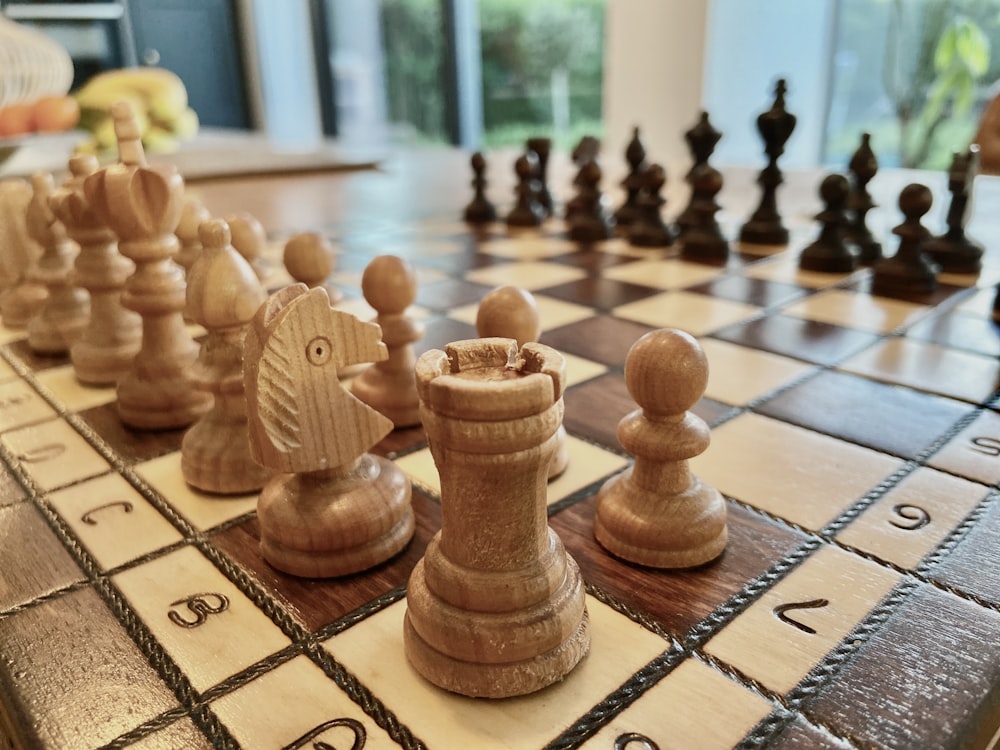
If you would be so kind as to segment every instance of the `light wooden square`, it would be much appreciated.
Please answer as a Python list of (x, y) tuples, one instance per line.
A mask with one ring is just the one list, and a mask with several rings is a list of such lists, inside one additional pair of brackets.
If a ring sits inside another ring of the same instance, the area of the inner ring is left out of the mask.
[(606, 695), (667, 648), (667, 642), (588, 596), (592, 644), (590, 652), (564, 680), (532, 695), (492, 701), (468, 698), (441, 690), (425, 681), (407, 662), (403, 649), (402, 632), (405, 601), (401, 601), (325, 642), (324, 647), (342, 664), (378, 695), (385, 704), (431, 748), (475, 748), (479, 750), (538, 748), (545, 745)]
[(666, 290), (679, 289), (708, 281), (719, 276), (723, 270), (713, 266), (689, 262), (675, 258), (642, 260), (613, 267), (603, 272), (605, 278)]
[(7, 432), (0, 436), (0, 440), (35, 482), (41, 491), (46, 492), (109, 471), (109, 464), (84, 438), (61, 419), (57, 419)]
[(849, 278), (853, 273), (829, 273), (801, 270), (798, 266), (798, 252), (787, 252), (768, 261), (753, 264), (744, 271), (744, 275), (748, 277), (818, 289), (835, 286)]
[(586, 276), (586, 272), (578, 268), (542, 261), (526, 261), (499, 265), (473, 270), (466, 274), (466, 280), (490, 286), (500, 286), (509, 285), (521, 287), (530, 291), (579, 280)]
[(803, 376), (816, 366), (775, 354), (711, 338), (702, 338), (700, 342), (709, 363), (709, 378), (705, 396), (731, 405), (744, 405), (755, 399)]
[(17, 379), (19, 376), (12, 366), (4, 359), (0, 358), (0, 382), (4, 382)]
[[(833, 546), (824, 546), (778, 583), (706, 644), (705, 650), (779, 694), (786, 694), (875, 607), (902, 578), (893, 571)], [(782, 611), (783, 606), (802, 604)]]
[(118, 474), (111, 473), (50, 494), (48, 501), (86, 547), (104, 570), (112, 569), (148, 553), (181, 541), (183, 536), (152, 505)]
[[(604, 750), (615, 747), (615, 740), (625, 734), (636, 733), (648, 738), (660, 748), (697, 748), (701, 750), (728, 750), (737, 745), (752, 728), (771, 712), (773, 707), (767, 700), (730, 679), (713, 668), (695, 659), (689, 658), (681, 664), (583, 745), (583, 749)], [(642, 743), (634, 742), (636, 749), (643, 747)]]
[(76, 377), (75, 372), (72, 366), (68, 365), (63, 367), (51, 368), (37, 373), (36, 378), (40, 384), (49, 390), (55, 400), (71, 412), (78, 412), (113, 402), (117, 399), (115, 386), (99, 387), (83, 385)]
[(978, 404), (987, 399), (996, 388), (1000, 374), (1000, 362), (995, 358), (957, 350), (931, 343), (904, 338), (895, 337), (883, 341), (850, 358), (841, 365), (841, 369), (885, 382), (897, 384)]
[(731, 324), (748, 319), (760, 312), (760, 308), (754, 306), (704, 295), (681, 291), (660, 293), (613, 309), (615, 317), (632, 320), (657, 328), (668, 327), (680, 329), (696, 336), (701, 336)]
[[(203, 691), (288, 645), (288, 639), (267, 616), (195, 548), (187, 546), (113, 576), (112, 580), (143, 620), (155, 637), (177, 664), (196, 690)], [(206, 606), (187, 604), (193, 597)], [(199, 616), (197, 609), (209, 610)]]
[(490, 255), (518, 260), (529, 261), (541, 260), (571, 253), (577, 249), (577, 244), (563, 237), (533, 235), (500, 237), (480, 245), (480, 251)]
[(922, 318), (932, 309), (927, 306), (841, 289), (830, 289), (809, 296), (788, 306), (781, 311), (785, 314), (860, 330), (882, 333), (887, 333), (900, 327), (910, 325)]
[(752, 413), (745, 413), (713, 430), (709, 449), (691, 461), (691, 468), (700, 477), (723, 493), (810, 529), (819, 530), (897, 469), (902, 463), (896, 458), (799, 427)]
[(256, 509), (257, 494), (230, 496), (215, 495), (202, 492), (191, 487), (184, 481), (181, 469), (181, 452), (174, 452), (140, 464), (136, 466), (136, 472), (170, 503), (174, 508), (199, 530), (206, 530), (246, 514)]
[(9, 328), (1, 323), (0, 324), (0, 344), (4, 345), (24, 339), (27, 337), (27, 332), (25, 328), (15, 329)]
[(952, 439), (928, 460), (928, 465), (990, 485), (1000, 482), (1000, 414), (986, 409), (972, 422)]
[(11, 381), (0, 383), (0, 432), (42, 421), (57, 416), (55, 411), (45, 400), (21, 378)]
[[(625, 468), (628, 463), (627, 459), (569, 435), (568, 437), (569, 463), (564, 473), (548, 484), (547, 502), (551, 504), (567, 498), (575, 492), (588, 486)], [(440, 495), (440, 479), (429, 448), (425, 448), (397, 459), (395, 463), (409, 476), (414, 483), (434, 495)]]
[(986, 495), (987, 489), (981, 485), (930, 469), (921, 467), (876, 502), (837, 535), (838, 540), (905, 568), (915, 568), (926, 554), (938, 546), (961, 521)]
[(359, 723), (366, 739), (365, 748), (399, 748), (377, 724), (306, 656), (300, 655), (213, 702), (211, 708), (243, 747), (314, 747), (345, 748), (359, 747), (355, 730), (343, 719)]

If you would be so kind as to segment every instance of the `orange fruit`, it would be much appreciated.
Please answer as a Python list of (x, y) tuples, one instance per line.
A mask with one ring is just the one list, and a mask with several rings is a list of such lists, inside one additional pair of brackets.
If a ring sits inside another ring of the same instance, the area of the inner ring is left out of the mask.
[(49, 96), (43, 97), (36, 101), (33, 108), (34, 123), (37, 131), (54, 132), (59, 132), (68, 130), (76, 126), (80, 118), (80, 107), (75, 98), (68, 95), (63, 96)]
[(34, 128), (33, 111), (33, 104), (24, 102), (8, 105), (0, 110), (0, 137), (12, 137), (32, 132)]

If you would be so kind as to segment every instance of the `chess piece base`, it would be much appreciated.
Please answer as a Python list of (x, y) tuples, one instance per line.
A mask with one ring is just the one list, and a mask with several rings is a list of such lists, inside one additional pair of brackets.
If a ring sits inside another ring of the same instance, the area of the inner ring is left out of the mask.
[(182, 442), (181, 459), (182, 474), (187, 483), (201, 491), (222, 495), (247, 494), (259, 491), (267, 482), (273, 473), (257, 463), (251, 457), (246, 419), (234, 419), (230, 416), (213, 410), (191, 427), (185, 434)]
[(160, 430), (186, 427), (192, 424), (209, 410), (212, 404), (211, 394), (196, 390), (187, 376), (186, 369), (175, 364), (169, 369), (165, 369), (162, 362), (156, 376), (152, 376), (144, 367), (137, 366), (141, 352), (134, 361), (132, 370), (119, 381), (117, 388), (117, 401), (119, 416), (126, 425), (141, 430)]
[[(518, 580), (531, 581), (530, 589), (538, 595), (531, 604), (519, 608), (505, 594), (510, 582), (508, 572), (473, 574), (478, 597), (495, 588), (495, 611), (460, 607), (438, 596), (431, 587), (442, 572), (427, 572), (429, 565), (450, 572), (450, 565), (439, 557), (439, 536), (432, 540), (425, 557), (415, 568), (408, 587), (404, 642), (407, 659), (424, 678), (441, 688), (470, 697), (503, 698), (534, 692), (563, 679), (587, 653), (590, 643), (589, 621), (581, 576), (575, 560), (565, 554), (561, 542), (550, 531), (550, 556), (556, 563), (548, 568), (524, 570)], [(434, 639), (421, 632), (423, 623), (433, 624)], [(552, 580), (553, 573), (564, 572), (561, 580)], [(451, 575), (443, 578), (453, 584)]]
[(849, 245), (841, 248), (833, 248), (821, 243), (814, 243), (804, 248), (799, 258), (799, 268), (803, 270), (814, 271), (826, 273), (849, 273), (854, 271), (858, 264), (858, 251)]
[(917, 297), (931, 294), (937, 289), (937, 267), (933, 263), (926, 261), (912, 266), (893, 257), (882, 261), (876, 268), (873, 274), (871, 287), (874, 294), (878, 295), (895, 297), (899, 296), (908, 297)]
[(923, 252), (940, 266), (941, 270), (948, 273), (971, 274), (978, 274), (982, 268), (981, 260), (983, 253), (983, 247), (963, 237), (959, 239), (951, 239), (946, 235), (929, 240), (923, 247)]
[(716, 237), (704, 232), (690, 228), (681, 240), (681, 257), (691, 260), (724, 261), (729, 257), (730, 251), (729, 243), (724, 238)]
[(365, 453), (353, 466), (299, 474), (283, 474), (273, 478), (262, 490), (258, 502), (262, 555), (273, 567), (296, 576), (318, 578), (346, 575), (368, 569), (394, 556), (408, 544), (414, 533), (415, 519), (410, 502), (411, 492), (410, 484), (400, 469), (387, 459)]
[(4, 326), (11, 329), (23, 329), (37, 312), (42, 309), (49, 296), (47, 288), (39, 284), (31, 283), (23, 283), (4, 295), (2, 304), (0, 304), (0, 312)]
[(111, 344), (96, 345), (85, 341), (77, 341), (70, 349), (71, 360), (77, 379), (86, 385), (103, 386), (113, 385), (126, 375), (139, 348), (139, 340), (138, 336), (131, 341), (124, 341), (117, 345)]
[(657, 568), (688, 568), (708, 563), (721, 555), (727, 543), (726, 508), (724, 499), (718, 491), (696, 479), (688, 489), (676, 495), (667, 497), (635, 485), (631, 468), (607, 481), (599, 493), (593, 531), (598, 542), (613, 555), (631, 562)]
[(740, 241), (748, 244), (765, 245), (787, 245), (789, 241), (789, 231), (779, 222), (750, 220), (742, 228), (740, 234)]

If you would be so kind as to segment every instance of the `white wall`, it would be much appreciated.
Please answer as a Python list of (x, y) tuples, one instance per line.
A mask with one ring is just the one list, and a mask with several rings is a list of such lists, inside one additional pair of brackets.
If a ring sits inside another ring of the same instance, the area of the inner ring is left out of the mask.
[(724, 133), (712, 163), (758, 165), (764, 162), (763, 146), (755, 129), (754, 118), (772, 104), (774, 83), (780, 76), (788, 80), (787, 108), (798, 116), (797, 128), (787, 146), (782, 166), (799, 167), (819, 165), (826, 109), (835, 0), (608, 0), (604, 91), (605, 149), (604, 163), (614, 169), (617, 153), (623, 152), (633, 125), (640, 125), (650, 159), (666, 165), (671, 180), (684, 173), (691, 162), (682, 134), (696, 122), (700, 109), (707, 109), (715, 127)]

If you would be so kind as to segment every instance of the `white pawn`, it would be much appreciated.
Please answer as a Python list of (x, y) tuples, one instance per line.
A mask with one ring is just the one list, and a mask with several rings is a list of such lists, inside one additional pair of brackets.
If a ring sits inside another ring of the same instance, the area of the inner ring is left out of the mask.
[[(478, 336), (482, 338), (495, 337), (515, 339), (520, 347), (529, 342), (537, 342), (540, 335), (540, 321), (535, 298), (531, 293), (518, 287), (504, 286), (493, 290), (483, 297), (478, 308), (476, 324)], [(553, 479), (561, 475), (567, 467), (569, 459), (568, 440), (565, 428), (560, 424), (556, 435), (557, 448), (550, 465), (548, 479)]]
[(635, 563), (660, 568), (687, 568), (707, 563), (722, 554), (727, 541), (726, 504), (719, 492), (690, 473), (687, 460), (704, 452), (710, 443), (709, 429), (702, 419), (689, 411), (703, 395), (709, 375), (706, 357), (695, 339), (682, 331), (662, 329), (645, 334), (630, 348), (625, 365), (625, 381), (630, 394), (641, 408), (623, 418), (618, 427), (618, 436), (623, 447), (635, 456), (634, 465), (607, 481), (598, 494), (594, 533), (599, 543), (616, 556)]
[(424, 335), (424, 325), (405, 312), (416, 298), (417, 284), (415, 271), (408, 262), (395, 256), (378, 256), (367, 265), (362, 278), (362, 289), (365, 299), (378, 313), (374, 321), (382, 328), (382, 340), (388, 350), (388, 358), (374, 363), (357, 376), (352, 385), (352, 394), (390, 419), (396, 428), (420, 425), (419, 400), (414, 370), (416, 360), (412, 344)]
[(283, 250), (283, 262), (288, 273), (295, 281), (306, 284), (309, 288), (324, 286), (332, 304), (340, 303), (343, 295), (339, 290), (325, 283), (335, 268), (335, 253), (333, 248), (322, 234), (315, 232), (301, 232), (292, 236), (286, 243)]

